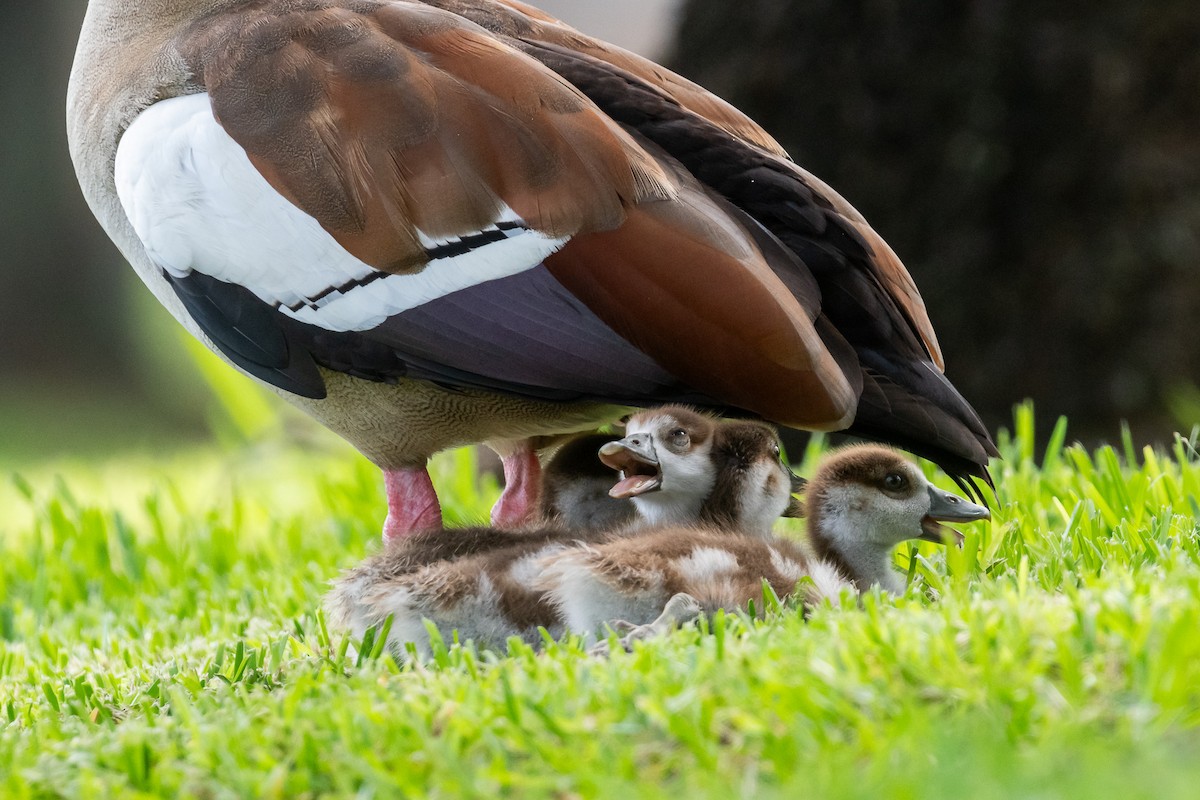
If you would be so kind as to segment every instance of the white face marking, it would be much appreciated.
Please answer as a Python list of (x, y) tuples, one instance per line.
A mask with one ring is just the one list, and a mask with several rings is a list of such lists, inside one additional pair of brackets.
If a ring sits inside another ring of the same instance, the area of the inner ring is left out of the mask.
[(905, 462), (899, 469), (910, 484), (901, 497), (893, 496), (875, 487), (856, 482), (849, 482), (831, 486), (822, 500), (822, 528), (819, 534), (830, 542), (852, 568), (863, 589), (875, 584), (892, 593), (902, 593), (904, 583), (892, 568), (892, 550), (901, 542), (920, 537), (923, 533), (921, 524), (930, 507), (927, 480), (915, 465)]
[(661, 476), (661, 489), (631, 498), (646, 523), (653, 526), (676, 523), (692, 523), (698, 519), (701, 505), (711, 492), (715, 481), (714, 469), (711, 458), (711, 435), (702, 444), (690, 446), (686, 452), (678, 452), (669, 445), (669, 436), (682, 426), (670, 415), (638, 415), (631, 419), (626, 430), (627, 437), (642, 434), (653, 440)]
[[(216, 123), (207, 94), (199, 93), (156, 102), (137, 117), (121, 139), (116, 156), (115, 179), (120, 202), (153, 262), (179, 278), (194, 270), (246, 288), (287, 315), (334, 331), (369, 330), (388, 317), (467, 287), (534, 268), (569, 241), (565, 238), (549, 238), (521, 226), (518, 216), (507, 206), (498, 207), (496, 220), (483, 230), (500, 238), (464, 253), (431, 261), (419, 274), (391, 275), (374, 269), (348, 253), (312, 218), (281, 196), (254, 167), (243, 149)], [(456, 240), (431, 238), (418, 231), (420, 245), (430, 251)]]
[[(769, 538), (775, 524), (785, 511), (791, 499), (791, 478), (777, 457), (774, 461), (760, 461), (753, 466), (746, 477), (746, 489), (742, 492), (739, 510), (738, 528), (745, 532)], [(773, 487), (771, 483), (772, 476), (778, 476)]]
[(901, 469), (912, 487), (901, 497), (892, 496), (874, 487), (859, 483), (850, 482), (830, 487), (824, 503), (825, 520), (829, 523), (826, 532), (830, 538), (845, 544), (863, 541), (890, 548), (901, 542), (922, 536), (921, 521), (929, 512), (928, 482), (915, 465), (906, 463)]

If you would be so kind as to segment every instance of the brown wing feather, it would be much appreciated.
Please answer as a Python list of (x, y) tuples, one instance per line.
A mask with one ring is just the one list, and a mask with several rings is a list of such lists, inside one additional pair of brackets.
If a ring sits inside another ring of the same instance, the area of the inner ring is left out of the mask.
[(684, 185), (679, 201), (639, 204), (619, 229), (578, 236), (545, 262), (553, 275), (617, 332), (693, 388), (780, 423), (812, 429), (838, 429), (848, 426), (857, 404), (857, 393), (821, 340), (807, 312), (773, 272), (749, 235), (717, 210), (710, 199), (696, 187)]
[[(574, 238), (548, 265), (556, 276), (616, 330), (695, 389), (780, 422), (814, 428), (843, 428), (852, 418), (858, 396), (812, 326), (813, 312), (801, 305), (770, 268), (753, 238), (684, 173), (647, 150), (562, 77), (478, 25), (444, 10), (411, 3), (341, 5), (320, 0), (255, 5), (202, 20), (180, 44), (210, 98), (218, 119), (274, 187), (314, 217), (349, 251), (369, 264), (392, 270), (419, 268), (425, 259), (416, 230), (433, 237), (473, 232), (494, 220), (502, 202), (538, 231)], [(582, 38), (583, 44), (646, 73), (648, 68)], [(543, 31), (559, 40), (578, 34), (552, 25)], [(493, 3), (472, 5), (478, 11), (518, 13)], [(654, 76), (661, 85), (671, 84), (664, 71)]]
[(185, 34), (178, 46), (212, 100), (218, 120), (276, 189), (318, 220), (347, 250), (372, 266), (395, 271), (417, 269), (425, 262), (415, 229), (434, 237), (466, 234), (493, 222), (502, 203), (509, 205), (532, 227), (554, 236), (613, 228), (623, 221), (626, 206), (644, 199), (670, 197), (675, 189), (661, 168), (622, 130), (565, 80), (473, 23), (438, 9), (410, 3), (355, 4), (353, 9), (317, 0), (299, 0), (240, 8), (203, 19)]
[(945, 365), (938, 341), (919, 291), (907, 270), (891, 248), (877, 233), (864, 222), (852, 222), (853, 227), (861, 234), (873, 253), (873, 263), (891, 297), (897, 304), (921, 339), (933, 363), (939, 370), (944, 372)]
[(777, 156), (787, 158), (786, 151), (769, 133), (738, 109), (700, 86), (650, 60), (611, 44), (586, 35), (540, 10), (517, 0), (423, 0), (429, 3), (470, 19), (499, 34), (529, 42), (541, 42), (565, 47), (612, 65), (630, 74), (671, 98), (684, 108), (705, 118), (728, 132)]
[(560, 23), (555, 25), (543, 24), (538, 32), (541, 40), (566, 46), (610, 64), (631, 74), (675, 100), (682, 107), (714, 123), (724, 130), (779, 157), (788, 158), (786, 151), (772, 136), (756, 123), (729, 103), (700, 86), (649, 60), (618, 47), (583, 35)]
[(893, 306), (903, 317), (938, 369), (943, 369), (942, 355), (921, 297), (902, 263), (856, 209), (823, 181), (779, 154), (748, 147), (730, 135), (730, 131), (672, 97), (647, 80), (597, 56), (595, 51), (578, 50), (577, 42), (559, 43), (532, 39), (529, 30), (520, 35), (531, 55), (571, 81), (605, 112), (677, 157), (694, 175), (770, 227), (774, 218), (780, 226), (772, 229), (783, 236), (788, 229), (841, 249), (841, 256), (858, 261), (879, 285), (881, 301)]

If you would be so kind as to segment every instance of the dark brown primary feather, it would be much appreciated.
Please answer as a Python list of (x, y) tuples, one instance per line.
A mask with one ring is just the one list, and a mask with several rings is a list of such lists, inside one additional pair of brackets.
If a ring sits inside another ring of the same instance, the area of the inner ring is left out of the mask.
[[(933, 459), (953, 474), (987, 477), (986, 460), (997, 452), (975, 411), (941, 375), (942, 359), (937, 340), (916, 287), (901, 262), (854, 208), (828, 186), (792, 163), (759, 148), (685, 108), (657, 88), (588, 55), (543, 41), (526, 41), (527, 51), (574, 83), (605, 112), (669, 153), (697, 178), (761, 224), (800, 260), (771, 257), (768, 262), (786, 280), (798, 273), (817, 280), (821, 316), (815, 321), (828, 347), (862, 393), (851, 432), (892, 442)], [(839, 343), (849, 343), (859, 364), (848, 365)]]
[(919, 293), (901, 262), (854, 208), (825, 184), (791, 162), (732, 135), (715, 122), (689, 111), (664, 93), (613, 66), (569, 49), (537, 41), (526, 42), (526, 51), (574, 83), (608, 115), (642, 135), (676, 159), (697, 178), (751, 215), (805, 260), (804, 265), (818, 273), (823, 269), (839, 269), (848, 273), (843, 277), (866, 282), (866, 288), (855, 290), (859, 302), (881, 303), (888, 312), (879, 323), (896, 326), (901, 322), (908, 330), (887, 330), (889, 336), (905, 333), (907, 342), (941, 366), (941, 354)]

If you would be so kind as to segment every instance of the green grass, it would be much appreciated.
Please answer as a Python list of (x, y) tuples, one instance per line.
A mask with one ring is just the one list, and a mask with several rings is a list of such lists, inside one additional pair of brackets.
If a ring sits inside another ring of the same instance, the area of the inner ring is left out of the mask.
[[(516, 645), (505, 655), (442, 647), (430, 663), (400, 668), (387, 657), (356, 656), (349, 642), (328, 635), (316, 611), (329, 578), (376, 546), (384, 505), (376, 471), (340, 446), (247, 446), (227, 451), (203, 450), (14, 476), (0, 493), (0, 796), (386, 797), (1039, 797), (1191, 797), (1200, 776), (1200, 465), (1184, 440), (1168, 453), (1138, 452), (1128, 443), (1090, 453), (1068, 446), (1061, 422), (1046, 453), (1034, 456), (1032, 411), (1021, 409), (997, 470), (999, 502), (993, 523), (965, 527), (965, 547), (947, 552), (927, 544), (897, 554), (915, 584), (903, 599), (867, 596), (859, 609), (821, 609), (806, 623), (790, 606), (760, 615), (722, 617), (605, 660), (589, 659), (575, 640), (553, 645), (542, 655)], [(434, 475), (451, 520), (481, 520), (497, 490), (492, 480), (478, 485), (468, 451), (439, 458)]]

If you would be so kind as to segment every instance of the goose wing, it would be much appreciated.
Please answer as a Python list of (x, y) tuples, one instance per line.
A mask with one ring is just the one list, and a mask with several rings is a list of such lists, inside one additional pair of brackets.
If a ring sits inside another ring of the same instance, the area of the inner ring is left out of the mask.
[[(315, 398), (324, 393), (317, 365), (376, 380), (410, 377), (547, 399), (591, 399), (638, 404), (684, 400), (757, 414), (784, 424), (819, 429), (859, 428), (881, 439), (912, 439), (917, 451), (980, 475), (994, 447), (970, 407), (947, 381), (934, 397), (923, 396), (922, 368), (941, 374), (942, 356), (920, 296), (902, 264), (855, 210), (827, 186), (792, 163), (767, 133), (723, 101), (651, 62), (591, 39), (516, 1), (446, 0), (425, 3), (366, 0), (290, 0), (241, 6), (204, 16), (180, 35), (175, 48), (194, 76), (193, 94), (156, 103), (135, 120), (118, 149), (117, 180), (121, 199), (142, 241), (214, 344), (242, 368), (284, 389)], [(902, 395), (921, 410), (893, 431), (889, 401)]]
[[(215, 344), (239, 366), (290, 391), (320, 397), (313, 363), (380, 380), (408, 376), (551, 399), (587, 398), (643, 403), (673, 400), (708, 401), (810, 427), (843, 427), (852, 417), (856, 392), (814, 328), (815, 304), (788, 291), (760, 248), (757, 223), (726, 218), (717, 199), (671, 156), (605, 114), (570, 82), (499, 34), (455, 13), (417, 3), (297, 0), (238, 7), (200, 19), (176, 43), (202, 92), (154, 104), (135, 121), (118, 147), (118, 192), (139, 236)], [(474, 8), (518, 14), (497, 3), (474, 3)]]
[[(752, 219), (792, 257), (773, 255), (767, 262), (796, 295), (817, 306), (816, 327), (859, 396), (852, 433), (897, 444), (936, 461), (954, 475), (973, 475), (987, 479), (986, 461), (998, 454), (987, 430), (972, 407), (943, 375), (944, 362), (937, 338), (915, 283), (895, 253), (848, 202), (827, 185), (789, 160), (777, 146), (724, 117), (724, 109), (708, 109), (686, 102), (671, 81), (643, 71), (600, 45), (569, 41), (559, 30), (543, 27), (524, 36), (523, 49), (580, 88), (606, 114), (670, 154), (707, 189)], [(773, 416), (774, 421), (787, 423), (786, 417)]]

